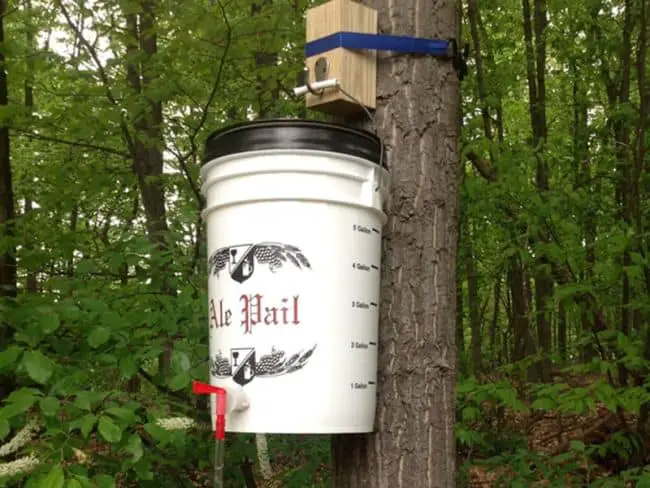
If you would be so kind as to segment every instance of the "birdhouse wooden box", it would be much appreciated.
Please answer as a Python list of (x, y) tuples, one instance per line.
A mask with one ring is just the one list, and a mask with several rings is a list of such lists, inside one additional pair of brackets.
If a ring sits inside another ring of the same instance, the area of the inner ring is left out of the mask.
[[(341, 88), (329, 88), (318, 94), (308, 93), (306, 97), (307, 108), (338, 115), (344, 115), (364, 110), (361, 104), (370, 109), (374, 109), (376, 105), (376, 50), (351, 50), (339, 47), (332, 50), (311, 56), (306, 59), (309, 83), (329, 79), (337, 79)], [(306, 43), (340, 32), (348, 32), (377, 34), (377, 11), (352, 0), (332, 0), (326, 3), (307, 10), (306, 23)]]

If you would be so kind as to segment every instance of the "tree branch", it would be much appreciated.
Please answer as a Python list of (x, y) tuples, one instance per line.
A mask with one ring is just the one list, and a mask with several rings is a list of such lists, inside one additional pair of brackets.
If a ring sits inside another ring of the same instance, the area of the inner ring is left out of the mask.
[(480, 158), (475, 152), (471, 151), (466, 154), (467, 159), (471, 162), (473, 166), (481, 176), (485, 178), (489, 182), (495, 182), (497, 179), (497, 174), (496, 170), (488, 160)]
[[(117, 108), (121, 108), (110, 88), (110, 82), (106, 72), (99, 58), (96, 50), (83, 35), (78, 25), (73, 22), (67, 10), (64, 6), (61, 0), (55, 0), (68, 24), (93, 60), (96, 66), (99, 75), (105, 90), (106, 96), (110, 103)], [(124, 119), (124, 115), (122, 115), (120, 121), (120, 126), (123, 134), (124, 140), (131, 154), (135, 154), (135, 145)]]
[(204, 198), (199, 188), (189, 172), (187, 161), (198, 153), (198, 148), (196, 144), (196, 137), (203, 128), (207, 119), (209, 110), (214, 101), (223, 76), (223, 72), (232, 41), (232, 28), (227, 16), (225, 9), (221, 1), (217, 0), (216, 3), (219, 7), (223, 19), (226, 27), (226, 36), (224, 50), (219, 63), (215, 80), (213, 84), (212, 89), (203, 108), (199, 122), (190, 135), (189, 140), (191, 148), (188, 154), (177, 159), (184, 174), (190, 185), (194, 195), (202, 209), (205, 204)]
[(74, 147), (89, 149), (99, 151), (118, 156), (122, 158), (131, 158), (130, 154), (119, 150), (82, 141), (72, 141), (54, 137), (37, 134), (21, 129), (13, 128), (13, 132), (18, 136), (30, 139), (66, 145)]

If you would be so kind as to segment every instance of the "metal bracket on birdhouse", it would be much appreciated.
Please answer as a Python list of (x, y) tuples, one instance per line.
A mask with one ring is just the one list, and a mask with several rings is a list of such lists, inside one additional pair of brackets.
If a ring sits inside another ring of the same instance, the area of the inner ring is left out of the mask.
[(322, 96), (327, 88), (332, 88), (340, 86), (337, 79), (328, 79), (322, 78), (319, 74), (315, 74), (316, 81), (312, 83), (309, 82), (310, 77), (309, 73), (309, 69), (306, 65), (303, 70), (297, 75), (297, 87), (293, 90), (295, 96), (301, 96), (309, 93), (315, 96)]

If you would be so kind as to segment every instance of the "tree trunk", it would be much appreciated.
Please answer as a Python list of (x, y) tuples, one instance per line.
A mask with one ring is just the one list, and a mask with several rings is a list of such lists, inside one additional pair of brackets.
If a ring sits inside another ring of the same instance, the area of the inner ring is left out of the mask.
[[(549, 189), (549, 169), (543, 153), (547, 134), (545, 92), (546, 47), (545, 33), (547, 22), (546, 0), (534, 0), (534, 8), (532, 14), (529, 0), (523, 0), (522, 4), (529, 99), (529, 109), (532, 133), (531, 144), (536, 160), (536, 186), (543, 200)], [(541, 363), (534, 368), (536, 380), (550, 381), (550, 356), (552, 341), (551, 327), (547, 316), (548, 306), (553, 290), (553, 282), (548, 265), (548, 259), (538, 250), (535, 274), (535, 294), (537, 337), (538, 346), (543, 357)], [(546, 231), (539, 231), (537, 237), (540, 243), (549, 243)]]
[[(256, 110), (260, 118), (281, 116), (278, 110), (279, 87), (277, 76), (273, 76), (273, 72), (270, 68), (277, 65), (278, 57), (277, 52), (269, 51), (264, 38), (264, 34), (259, 34), (255, 54), (254, 52), (255, 66), (257, 105)], [(251, 16), (255, 16), (263, 18), (265, 11), (273, 4), (273, 0), (261, 0), (251, 4)]]
[(528, 355), (532, 354), (534, 346), (532, 340), (529, 317), (530, 305), (528, 290), (528, 286), (523, 265), (518, 257), (514, 257), (510, 259), (509, 274), (509, 282), (512, 304), (512, 316), (513, 350), (512, 357), (514, 362), (524, 360)]
[[(15, 252), (16, 248), (13, 238), (14, 201), (9, 140), (9, 127), (0, 125), (0, 242), (4, 243), (6, 251), (0, 254), (0, 298), (15, 298), (17, 293)], [(8, 83), (4, 54), (0, 50), (0, 107), (6, 108), (8, 104)], [(5, 398), (15, 387), (15, 378), (11, 375), (0, 375), (0, 398)], [(4, 349), (12, 336), (11, 326), (0, 317), (0, 351)], [(4, 44), (4, 20), (7, 9), (7, 0), (0, 0), (0, 45)]]
[(566, 310), (564, 304), (560, 303), (559, 305), (558, 316), (557, 345), (559, 354), (563, 361), (566, 361), (567, 357), (567, 323)]
[[(9, 141), (9, 128), (6, 124), (0, 127), (0, 239), (6, 248), (5, 252), (0, 254), (0, 297), (16, 297), (16, 270), (15, 247), (13, 231), (14, 207), (14, 200)], [(8, 104), (8, 82), (4, 54), (0, 51), (0, 106), (5, 108)], [(0, 0), (0, 44), (4, 43), (4, 19), (7, 9), (7, 0)], [(4, 323), (0, 332), (0, 346), (4, 346), (4, 340), (9, 334)]]
[[(465, 354), (464, 319), (463, 279), (457, 279), (456, 288), (456, 328), (457, 374), (463, 375), (467, 372), (465, 367), (466, 363), (464, 360)], [(465, 212), (459, 199), (460, 211), (460, 220), (459, 230), (457, 238), (457, 242), (458, 256), (456, 268), (458, 275), (462, 277), (464, 268), (462, 256), (460, 251), (463, 245), (463, 224), (465, 217)]]
[(478, 283), (478, 274), (475, 266), (472, 242), (473, 235), (470, 231), (470, 226), (467, 222), (465, 237), (464, 254), (468, 288), (468, 302), (471, 336), (471, 366), (472, 364), (471, 374), (475, 375), (481, 372), (482, 355), (481, 346), (481, 324)]
[[(636, 197), (632, 194), (634, 188), (631, 153), (630, 148), (630, 123), (626, 118), (618, 116), (613, 124), (617, 161), (617, 172), (620, 179), (616, 190), (621, 208), (621, 216), (625, 226), (624, 231), (629, 233), (629, 228), (632, 224), (633, 206)], [(621, 74), (618, 98), (619, 107), (625, 107), (629, 101), (630, 95), (631, 41), (633, 26), (632, 0), (625, 0), (625, 7), (622, 45), (621, 52)], [(622, 266), (622, 286), (620, 314), (621, 332), (625, 335), (629, 335), (633, 315), (631, 306), (633, 289), (626, 269), (631, 263), (631, 245), (629, 241), (623, 253)], [(624, 365), (619, 364), (619, 382), (622, 386), (627, 384), (628, 372)]]
[[(33, 59), (30, 53), (26, 60), (26, 74), (24, 84), (24, 103), (27, 114), (31, 116), (34, 105), (33, 83), (34, 67)], [(26, 19), (25, 38), (27, 46), (30, 51), (34, 49), (34, 25), (33, 25), (31, 0), (27, 0), (25, 3)], [(35, 269), (27, 269), (26, 286), (27, 293), (37, 293), (38, 289), (37, 274)], [(33, 210), (31, 195), (27, 194), (24, 197), (24, 216)], [(25, 248), (29, 250), (33, 250), (33, 242), (27, 237), (25, 244)]]
[(498, 321), (499, 319), (501, 295), (501, 272), (500, 270), (494, 287), (493, 310), (489, 334), (490, 351), (493, 356), (492, 360), (498, 364), (499, 360), (500, 352), (497, 346)]
[[(126, 46), (129, 59), (140, 59), (140, 63), (130, 62), (127, 66), (127, 80), (133, 94), (144, 99), (143, 108), (137, 108), (131, 115), (134, 127), (132, 142), (133, 170), (137, 178), (142, 204), (144, 208), (145, 220), (148, 237), (162, 254), (171, 250), (166, 236), (168, 229), (166, 215), (164, 186), (162, 181), (163, 171), (163, 118), (162, 103), (152, 88), (152, 83), (157, 75), (153, 67), (157, 53), (157, 38), (155, 10), (155, 0), (140, 0), (140, 13), (129, 12), (125, 14), (127, 31), (130, 36)], [(169, 282), (170, 273), (168, 264), (152, 266), (152, 280), (166, 295), (175, 296), (176, 290)], [(166, 338), (164, 350), (159, 357), (159, 377), (162, 381), (168, 376), (173, 346), (173, 338)]]
[[(399, 56), (378, 52), (378, 106), (376, 116), (378, 132), (389, 150), (388, 161), (392, 178), (389, 219), (385, 229), (378, 374), (379, 391), (375, 433), (371, 435), (333, 435), (334, 483), (335, 488), (450, 488), (455, 486), (455, 397), (456, 271), (458, 220), (459, 152), (459, 80), (450, 61), (420, 56)], [(400, 2), (375, 0), (372, 5), (379, 10), (379, 31), (399, 35), (414, 35), (433, 38), (459, 38), (457, 3), (449, 1), (404, 0)]]

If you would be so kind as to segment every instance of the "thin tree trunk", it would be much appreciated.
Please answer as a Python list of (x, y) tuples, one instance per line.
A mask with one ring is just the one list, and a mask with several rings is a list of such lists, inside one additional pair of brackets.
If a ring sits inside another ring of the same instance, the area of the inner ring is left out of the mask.
[[(458, 278), (456, 285), (456, 339), (457, 361), (457, 370), (458, 374), (462, 375), (466, 373), (464, 360), (465, 354), (464, 311), (463, 280)], [(457, 240), (458, 257), (457, 262), (457, 270), (459, 277), (463, 277), (464, 265), (461, 250), (463, 248), (464, 234), (464, 222), (466, 213), (462, 206), (462, 203), (459, 198), (460, 216), (460, 222)], [(464, 182), (464, 174), (462, 178)]]
[(510, 259), (509, 268), (509, 282), (512, 305), (512, 318), (513, 348), (512, 357), (515, 362), (525, 359), (532, 352), (533, 346), (529, 323), (529, 315), (530, 305), (527, 282), (523, 265), (518, 257), (514, 257)]
[(467, 222), (464, 245), (465, 265), (468, 287), (468, 303), (471, 335), (471, 374), (475, 375), (481, 372), (482, 357), (481, 344), (481, 324), (479, 306), (478, 275), (474, 260), (472, 241), (473, 237)]
[(256, 434), (255, 441), (256, 447), (259, 466), (262, 477), (266, 482), (270, 481), (273, 475), (272, 468), (270, 462), (268, 449), (267, 438), (265, 434)]
[(500, 310), (501, 292), (501, 272), (499, 272), (494, 287), (493, 306), (493, 310), (489, 334), (490, 348), (491, 353), (497, 355), (494, 359), (499, 363), (497, 343), (497, 334), (499, 329), (498, 324)]
[[(543, 200), (549, 189), (549, 169), (544, 157), (544, 146), (547, 134), (545, 93), (546, 47), (545, 33), (547, 22), (546, 0), (534, 0), (534, 8), (532, 14), (529, 0), (522, 0), (523, 17), (530, 118), (532, 133), (531, 144), (536, 160), (536, 186)], [(553, 290), (553, 280), (551, 276), (547, 257), (537, 249), (537, 256), (535, 274), (535, 292), (537, 343), (543, 360), (533, 370), (535, 380), (550, 381), (550, 356), (552, 341), (551, 327), (547, 316), (549, 303)], [(537, 238), (540, 243), (549, 243), (547, 232), (539, 230)]]
[[(14, 211), (14, 199), (9, 140), (9, 128), (6, 124), (0, 127), (0, 241), (4, 242), (5, 252), (0, 253), (0, 298), (15, 298), (17, 293), (16, 272), (16, 265), (13, 221), (15, 216)], [(5, 62), (4, 51), (0, 51), (0, 107), (6, 108), (8, 104), (8, 83)], [(0, 315), (0, 350), (4, 349), (12, 337), (12, 327)], [(15, 387), (15, 377), (7, 375), (0, 375), (0, 398), (5, 398)], [(7, 0), (0, 0), (0, 45), (4, 45), (5, 40), (4, 31), (4, 20), (7, 9)]]
[[(621, 216), (626, 228), (632, 225), (633, 205), (635, 200), (634, 191), (634, 176), (630, 148), (630, 131), (628, 121), (617, 119), (614, 123), (614, 134), (620, 181), (617, 191), (621, 208)], [(631, 49), (631, 40), (633, 24), (632, 0), (625, 0), (625, 7), (623, 33), (623, 39), (621, 51), (621, 78), (618, 96), (618, 106), (624, 106), (629, 102), (630, 92)], [(633, 314), (631, 306), (633, 292), (629, 276), (626, 270), (631, 263), (631, 247), (628, 243), (623, 253), (622, 292), (620, 312), (621, 332), (629, 336)], [(628, 378), (628, 371), (622, 363), (619, 367), (619, 383), (626, 386)]]
[[(278, 112), (279, 86), (276, 76), (270, 75), (272, 67), (277, 66), (278, 56), (277, 52), (268, 51), (263, 35), (259, 35), (257, 48), (254, 54), (256, 68), (255, 73), (257, 88), (256, 92), (257, 96), (257, 112), (260, 118), (279, 116)], [(261, 0), (252, 4), (251, 9), (251, 16), (263, 16), (264, 11), (273, 4), (273, 0)]]
[[(162, 181), (163, 171), (163, 119), (162, 104), (152, 84), (158, 74), (153, 68), (157, 54), (157, 29), (155, 13), (155, 0), (140, 0), (140, 13), (129, 12), (125, 14), (127, 30), (130, 36), (126, 46), (129, 59), (141, 57), (139, 65), (132, 62), (127, 64), (127, 81), (133, 93), (144, 98), (144, 107), (131, 114), (135, 129), (132, 137), (133, 169), (137, 178), (142, 204), (144, 208), (145, 221), (148, 237), (161, 253), (169, 252), (171, 247), (167, 239), (168, 228), (166, 215), (164, 186)], [(172, 337), (166, 337), (164, 350), (159, 357), (159, 371), (158, 376), (161, 381), (168, 378), (174, 340), (183, 337), (181, 331)], [(158, 285), (162, 292), (170, 296), (176, 296), (176, 290), (169, 283), (170, 272), (168, 264), (163, 264), (152, 269), (152, 282)]]
[[(641, 177), (648, 177), (644, 174), (645, 166), (645, 146), (646, 130), (648, 122), (648, 113), (650, 109), (650, 94), (646, 85), (647, 35), (647, 11), (646, 0), (639, 0), (640, 6), (639, 16), (640, 20), (636, 60), (637, 82), (639, 97), (639, 118), (637, 123), (635, 139), (636, 147), (631, 185), (630, 206), (630, 211), (636, 233), (634, 247), (643, 255), (642, 242), (642, 235), (646, 232), (641, 209)], [(645, 326), (647, 315), (643, 310), (635, 309), (633, 323), (635, 332), (641, 332)], [(647, 264), (644, 264), (644, 273), (648, 273), (650, 269)]]
[(560, 302), (558, 312), (558, 322), (557, 341), (557, 345), (559, 354), (563, 361), (566, 361), (567, 357), (567, 323), (566, 310), (564, 304)]
[[(16, 275), (16, 266), (14, 236), (14, 229), (13, 220), (15, 216), (13, 187), (9, 140), (9, 129), (8, 125), (1, 125), (0, 130), (0, 240), (4, 241), (5, 252), (0, 254), (0, 297), (15, 297), (17, 292)], [(8, 84), (4, 53), (0, 51), (0, 106), (5, 108), (8, 104)], [(7, 11), (7, 0), (0, 0), (0, 44), (5, 43), (4, 30), (4, 17)], [(0, 346), (4, 346), (4, 341), (8, 336), (7, 324), (3, 324), (0, 334)]]
[[(25, 6), (26, 16), (27, 16), (25, 33), (27, 46), (30, 51), (26, 60), (27, 70), (24, 83), (24, 103), (26, 111), (30, 116), (33, 111), (34, 104), (33, 83), (34, 67), (31, 52), (34, 48), (34, 38), (32, 14), (31, 0), (25, 0)], [(37, 293), (38, 289), (37, 274), (35, 269), (27, 269), (26, 288), (27, 293)], [(24, 213), (26, 216), (33, 210), (33, 204), (29, 194), (26, 194), (24, 198)], [(29, 238), (25, 244), (26, 250), (33, 250), (33, 245)]]

